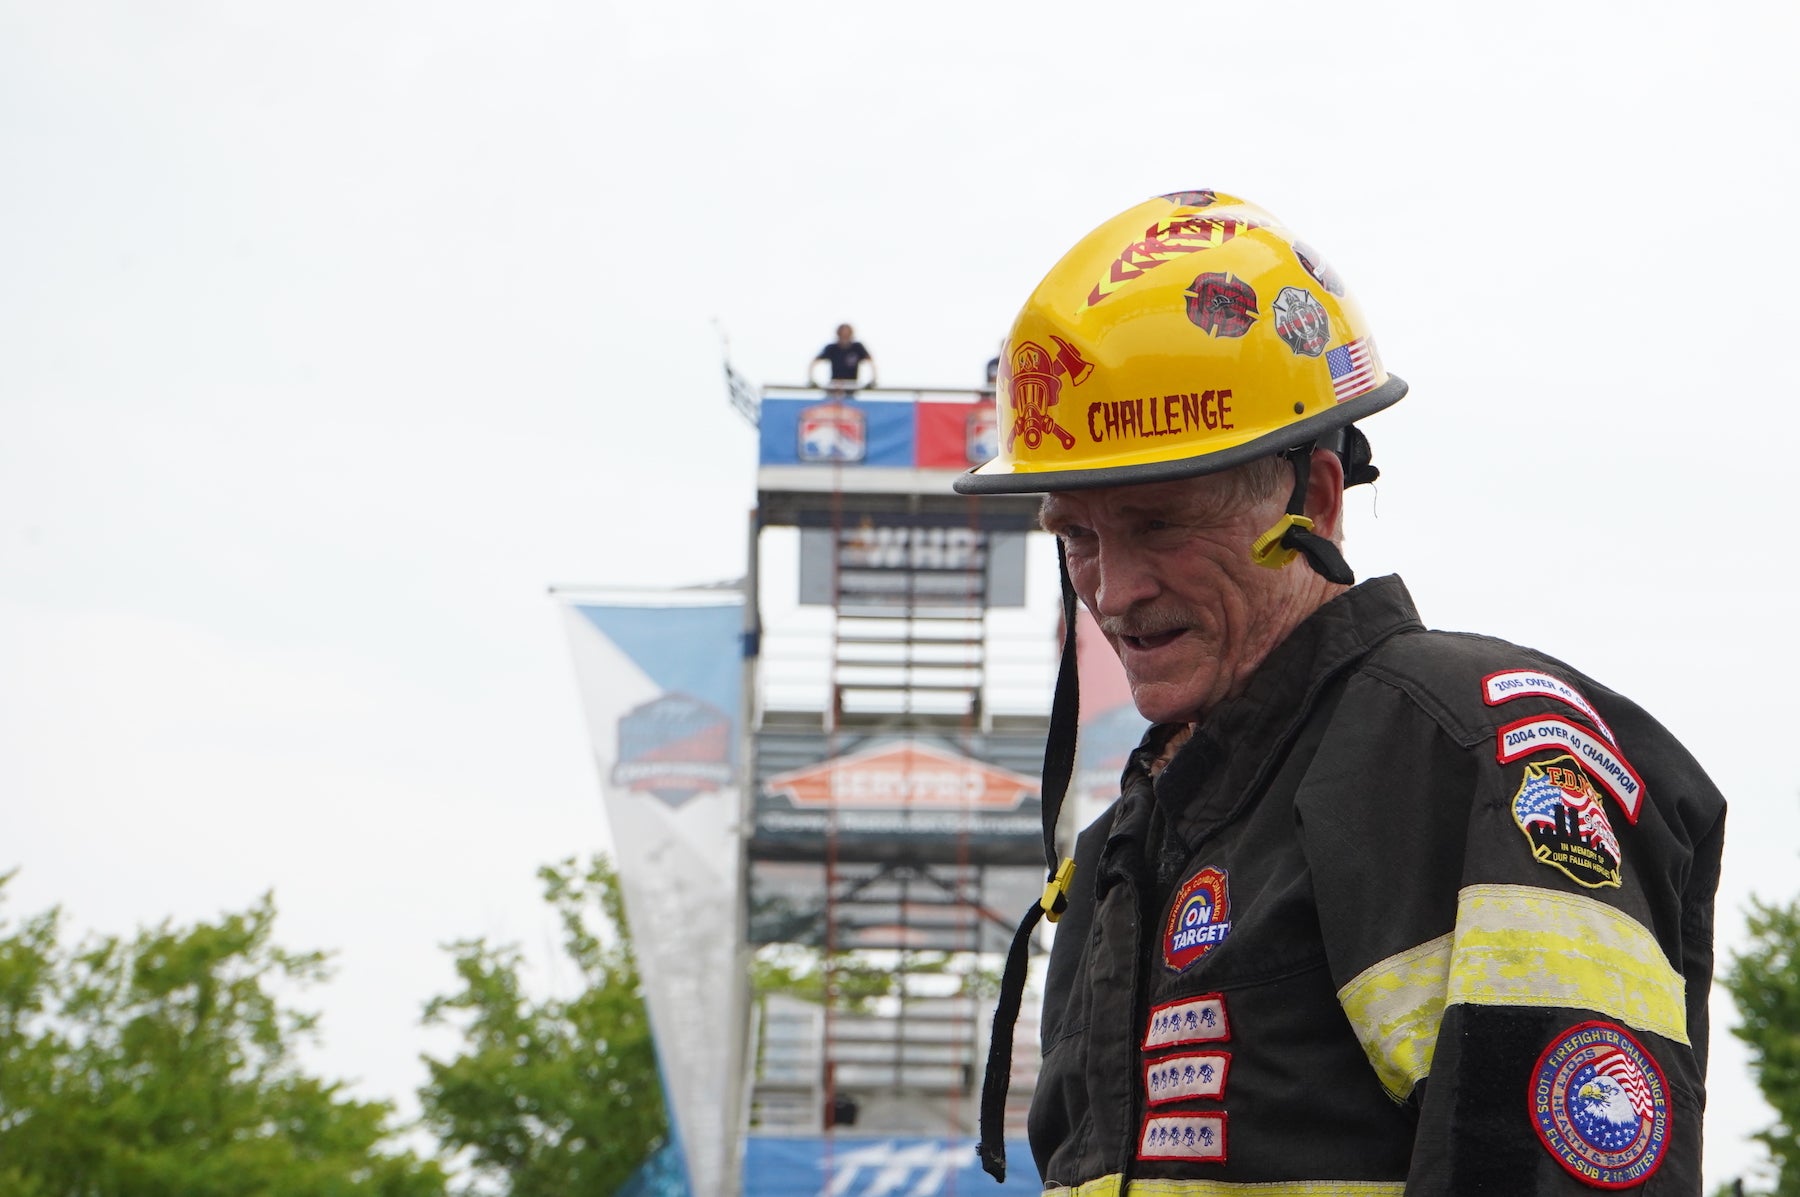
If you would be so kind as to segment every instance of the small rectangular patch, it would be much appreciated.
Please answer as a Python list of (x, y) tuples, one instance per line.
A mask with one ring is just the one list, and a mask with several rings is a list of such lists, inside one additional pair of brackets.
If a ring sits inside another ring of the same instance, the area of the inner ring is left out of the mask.
[(1229, 1039), (1229, 1027), (1222, 995), (1210, 994), (1159, 1005), (1151, 1009), (1142, 1047), (1150, 1050), (1192, 1043), (1219, 1041)]
[(1231, 1054), (1223, 1052), (1180, 1054), (1145, 1064), (1145, 1088), (1148, 1104), (1153, 1105), (1192, 1098), (1223, 1099)]
[(1146, 1118), (1140, 1141), (1139, 1160), (1175, 1160), (1213, 1162), (1226, 1162), (1226, 1115), (1223, 1111), (1202, 1113), (1154, 1114)]
[(1589, 718), (1599, 732), (1616, 746), (1617, 740), (1614, 733), (1584, 696), (1573, 687), (1550, 675), (1539, 671), (1522, 669), (1494, 673), (1482, 678), (1484, 702), (1490, 706), (1497, 706), (1505, 702), (1529, 695), (1545, 696), (1564, 702)]
[(1622, 756), (1598, 734), (1562, 718), (1553, 716), (1536, 716), (1502, 726), (1496, 733), (1496, 759), (1503, 765), (1535, 752), (1553, 749), (1570, 751), (1591, 771), (1592, 777), (1618, 801), (1628, 821), (1636, 824), (1644, 792), (1643, 780)]

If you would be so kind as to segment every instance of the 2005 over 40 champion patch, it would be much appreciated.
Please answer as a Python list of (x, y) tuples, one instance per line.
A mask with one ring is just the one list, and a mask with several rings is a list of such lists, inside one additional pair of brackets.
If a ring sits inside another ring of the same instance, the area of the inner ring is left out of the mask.
[(1637, 1040), (1620, 1026), (1592, 1020), (1567, 1029), (1549, 1044), (1534, 1069), (1528, 1101), (1533, 1124), (1546, 1149), (1574, 1177), (1597, 1188), (1620, 1189), (1646, 1182), (1663, 1161), (1669, 1141), (1671, 1115), (1670, 1090), (1660, 1066)]
[(1232, 929), (1229, 914), (1228, 877), (1224, 870), (1209, 865), (1184, 883), (1174, 897), (1166, 926), (1163, 949), (1166, 967), (1176, 972), (1182, 972), (1226, 939)]
[(1555, 868), (1579, 884), (1588, 888), (1617, 887), (1621, 884), (1622, 857), (1619, 844), (1593, 782), (1572, 755), (1564, 754), (1549, 759), (1528, 761), (1511, 807), (1514, 819), (1529, 841), (1534, 859)]

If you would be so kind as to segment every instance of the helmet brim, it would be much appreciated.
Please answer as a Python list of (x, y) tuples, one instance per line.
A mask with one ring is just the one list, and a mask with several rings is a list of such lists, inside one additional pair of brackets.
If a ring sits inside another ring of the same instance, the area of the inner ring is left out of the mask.
[(957, 493), (967, 495), (1040, 493), (1171, 481), (1217, 473), (1318, 440), (1327, 434), (1397, 403), (1409, 390), (1404, 380), (1391, 374), (1381, 386), (1306, 419), (1278, 428), (1256, 439), (1218, 452), (1164, 461), (1091, 469), (981, 473), (982, 466), (958, 476), (952, 486)]

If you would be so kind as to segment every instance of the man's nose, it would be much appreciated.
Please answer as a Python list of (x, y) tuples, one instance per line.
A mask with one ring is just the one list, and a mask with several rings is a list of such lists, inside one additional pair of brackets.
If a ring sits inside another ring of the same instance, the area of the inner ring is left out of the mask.
[(1103, 617), (1123, 616), (1140, 603), (1153, 597), (1158, 589), (1152, 562), (1139, 549), (1115, 544), (1110, 546), (1102, 542), (1095, 564), (1098, 579), (1094, 594), (1097, 609), (1094, 614)]

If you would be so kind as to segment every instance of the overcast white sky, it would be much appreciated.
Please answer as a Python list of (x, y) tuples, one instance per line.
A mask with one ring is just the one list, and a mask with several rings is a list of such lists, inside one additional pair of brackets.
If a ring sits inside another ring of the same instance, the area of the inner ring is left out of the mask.
[[(607, 843), (562, 633), (545, 586), (689, 583), (741, 573), (755, 440), (722, 400), (716, 319), (751, 379), (793, 381), (839, 320), (854, 321), (888, 384), (972, 385), (1030, 285), (1088, 227), (1150, 194), (1209, 185), (1264, 204), (1325, 253), (1359, 295), (1389, 364), (1413, 395), (1367, 424), (1385, 480), (1352, 507), (1351, 560), (1364, 575), (1402, 569), (1429, 623), (1498, 634), (1555, 652), (1648, 705), (1691, 746), (1735, 804), (1720, 911), (1723, 944), (1738, 942), (1746, 897), (1794, 893), (1800, 777), (1792, 752), (1796, 650), (1791, 498), (1796, 417), (1793, 6), (1779, 3), (1293, 3), (1259, 6), (892, 4), (48, 3), (0, 2), (0, 869), (18, 867), (13, 913), (62, 902), (79, 928), (207, 917), (275, 888), (288, 945), (337, 949), (320, 1066), (411, 1109), (422, 1002), (453, 984), (440, 941), (482, 934), (548, 948), (534, 866)], [(1708, 1187), (1755, 1158), (1743, 1135), (1764, 1120), (1718, 995)]]

